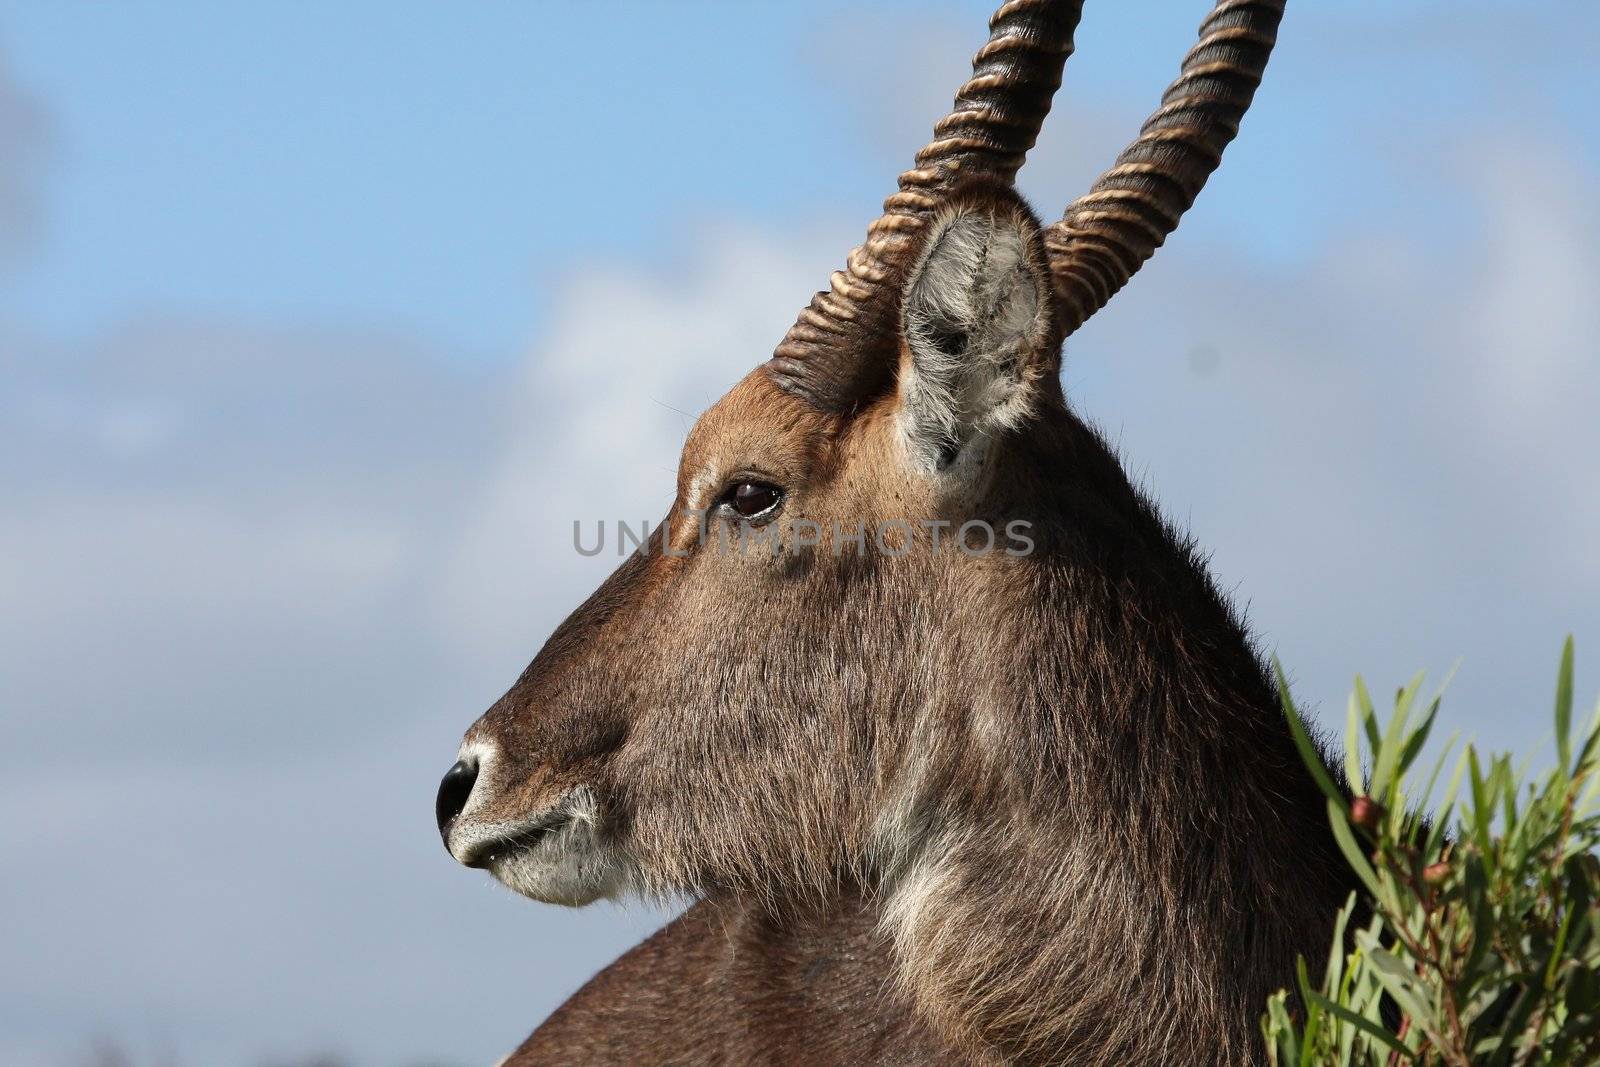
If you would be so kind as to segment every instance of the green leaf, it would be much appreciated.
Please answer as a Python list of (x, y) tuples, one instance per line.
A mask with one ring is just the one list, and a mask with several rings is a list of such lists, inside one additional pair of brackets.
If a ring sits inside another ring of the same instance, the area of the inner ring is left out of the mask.
[[(1313, 1067), (1311, 1058), (1316, 1046), (1316, 1041), (1322, 1020), (1320, 1013), (1311, 1010), (1307, 1014), (1303, 1034), (1303, 1049), (1299, 1059), (1300, 1067)], [(1307, 973), (1305, 957), (1297, 955), (1296, 962), (1296, 971), (1297, 981), (1302, 998), (1308, 1003), (1313, 993)]]
[(1600, 704), (1596, 709), (1585, 732), (1583, 746), (1574, 762), (1573, 777), (1580, 775), (1588, 765), (1600, 739)]
[(1373, 964), (1375, 976), (1406, 1015), (1410, 1017), (1413, 1023), (1431, 1035), (1437, 1033), (1438, 1028), (1427, 1000), (1419, 989), (1416, 976), (1396, 956), (1374, 945), (1367, 946), (1367, 959)]
[(1384, 894), (1369, 860), (1353, 836), (1345, 809), (1330, 798), (1327, 803), (1330, 825), (1337, 843), (1345, 855), (1347, 861), (1373, 896), (1382, 899)]
[(1511, 1009), (1506, 1015), (1500, 1030), (1499, 1054), (1494, 1059), (1499, 1062), (1510, 1062), (1509, 1057), (1516, 1048), (1518, 1038), (1524, 1031), (1541, 998), (1541, 991), (1538, 983), (1531, 981), (1521, 987)]
[(1326, 766), (1302, 719), (1294, 705), (1281, 664), (1275, 658), (1274, 667), (1282, 706), (1295, 744), (1304, 763), (1319, 786), (1332, 803), (1337, 804), (1341, 814), (1348, 810), (1348, 802), (1329, 776)]
[(1453, 734), (1446, 742), (1435, 762), (1426, 782), (1425, 787), (1417, 801), (1417, 814), (1421, 817), (1425, 817), (1440, 775), (1458, 738)]
[(1466, 751), (1469, 768), (1469, 780), (1472, 798), (1473, 835), (1487, 862), (1493, 853), (1489, 833), (1489, 826), (1493, 816), (1493, 797), (1489, 795), (1489, 784), (1482, 773), (1475, 749), (1469, 745)]
[(1563, 960), (1563, 955), (1572, 922), (1578, 909), (1570, 907), (1565, 910), (1543, 977), (1543, 985), (1546, 990), (1554, 988), (1556, 972)]
[(1588, 784), (1577, 803), (1576, 810), (1579, 814), (1586, 814), (1590, 812), (1597, 797), (1600, 793), (1600, 774), (1590, 774), (1588, 778)]
[(1346, 932), (1349, 922), (1358, 905), (1359, 895), (1353, 890), (1347, 898), (1345, 904), (1338, 912), (1334, 926), (1332, 942), (1334, 948), (1329, 955), (1329, 961), (1325, 976), (1325, 988), (1335, 992), (1342, 986), (1344, 975)]
[(1426, 741), (1432, 728), (1441, 704), (1441, 698), (1436, 696), (1431, 703), (1422, 721), (1407, 740), (1401, 754), (1397, 773), (1402, 774), (1412, 766)]
[(1344, 754), (1344, 764), (1346, 776), (1351, 792), (1356, 795), (1364, 794), (1366, 789), (1360, 755), (1361, 718), (1356, 698), (1353, 692), (1349, 699)]
[[(1431, 856), (1440, 848), (1447, 830), (1460, 788), (1461, 782), (1468, 765), (1467, 756), (1465, 750), (1458, 759), (1440, 806), (1426, 845), (1426, 853)], [(1467, 747), (1468, 752), (1471, 748), (1470, 742)]]
[(1299, 1064), (1301, 1060), (1300, 1048), (1295, 1025), (1287, 1010), (1285, 1002), (1286, 994), (1280, 992), (1269, 999), (1268, 1006), (1269, 1027), (1276, 1040), (1274, 1044), (1275, 1051), (1281, 1049), (1283, 1054), (1277, 1062)]
[(1395, 1035), (1382, 1026), (1341, 1006), (1319, 993), (1311, 992), (1307, 994), (1307, 1000), (1329, 1014), (1365, 1033), (1408, 1061), (1415, 1060), (1415, 1054)]
[(1474, 974), (1491, 947), (1494, 932), (1491, 926), (1488, 881), (1483, 856), (1469, 852), (1464, 858), (1463, 877), (1462, 883), (1465, 903), (1468, 913), (1468, 929), (1473, 933), (1463, 973)]
[(1371, 796), (1392, 806), (1384, 800), (1393, 776), (1398, 768), (1403, 749), (1403, 741), (1413, 702), (1423, 676), (1419, 674), (1397, 694), (1394, 711), (1374, 756), (1374, 766), (1369, 787)]
[(1568, 635), (1564, 643), (1558, 674), (1558, 682), (1555, 709), (1556, 740), (1560, 765), (1562, 773), (1570, 773), (1572, 769), (1570, 762), (1571, 752), (1571, 721), (1573, 701), (1573, 674), (1574, 644), (1572, 636)]
[(1369, 750), (1375, 754), (1381, 745), (1381, 739), (1376, 720), (1375, 709), (1362, 677), (1358, 675), (1354, 681), (1355, 694), (1362, 712), (1362, 721), (1367, 737)]

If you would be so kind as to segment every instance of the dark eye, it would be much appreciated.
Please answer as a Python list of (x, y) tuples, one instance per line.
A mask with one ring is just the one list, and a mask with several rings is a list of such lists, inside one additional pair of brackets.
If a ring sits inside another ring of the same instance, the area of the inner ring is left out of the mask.
[(722, 502), (732, 509), (739, 516), (747, 519), (754, 518), (770, 511), (775, 508), (782, 498), (782, 491), (773, 485), (751, 480), (734, 483), (723, 495)]

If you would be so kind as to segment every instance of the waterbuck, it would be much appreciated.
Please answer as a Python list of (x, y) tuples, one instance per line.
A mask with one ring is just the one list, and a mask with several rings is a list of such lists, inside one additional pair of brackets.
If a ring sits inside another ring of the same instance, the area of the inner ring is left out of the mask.
[(1282, 14), (1282, 0), (1220, 0), (1141, 135), (1061, 220), (1044, 228), (1011, 187), (1059, 84), (1081, 2), (1012, 0), (998, 10), (970, 78), (876, 222), (775, 351), (697, 421), (682, 452), (675, 497), (656, 536), (559, 627), (518, 681), (469, 731), (438, 795), (439, 828), (454, 858), (537, 900), (576, 906), (626, 893), (697, 900), (686, 913), (592, 980), (506, 1061), (510, 1064), (1246, 1064), (1263, 1059), (1257, 1023), (1269, 991), (1291, 981), (1295, 952), (1322, 952), (1349, 879), (1327, 832), (1324, 802), (1298, 759), (1261, 657), (1189, 542), (1134, 488), (1106, 443), (1068, 406), (1059, 377), (1062, 340), (1109, 300), (1172, 230), (1218, 162), (1259, 82)]

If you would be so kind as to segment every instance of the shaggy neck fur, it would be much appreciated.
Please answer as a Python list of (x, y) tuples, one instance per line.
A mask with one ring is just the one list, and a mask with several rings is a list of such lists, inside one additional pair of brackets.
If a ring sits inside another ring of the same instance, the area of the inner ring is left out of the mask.
[[(1035, 476), (1075, 487), (1032, 559), (998, 579), (1010, 586), (976, 598), (950, 588), (945, 603), (972, 606), (939, 629), (944, 684), (920, 712), (877, 826), (884, 862), (883, 925), (895, 948), (901, 984), (926, 1017), (975, 1054), (1010, 1062), (1076, 1064), (1241, 1064), (1260, 1058), (1257, 1021), (1269, 992), (1292, 982), (1294, 956), (1323, 949), (1349, 877), (1328, 839), (1322, 800), (1299, 762), (1261, 662), (1193, 551), (1132, 488), (1099, 438), (1063, 411)], [(1001, 479), (1027, 498), (1029, 477)]]

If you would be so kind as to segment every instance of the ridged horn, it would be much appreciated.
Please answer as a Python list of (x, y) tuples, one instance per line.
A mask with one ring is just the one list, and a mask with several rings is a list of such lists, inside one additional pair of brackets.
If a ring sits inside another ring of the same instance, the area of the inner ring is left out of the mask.
[(767, 368), (780, 385), (826, 411), (846, 410), (883, 383), (893, 368), (880, 349), (893, 341), (892, 325), (897, 312), (895, 282), (918, 235), (953, 184), (986, 175), (1010, 184), (1034, 143), (1058, 86), (1081, 12), (1082, 0), (1009, 0), (990, 19), (990, 40), (974, 57), (972, 75), (958, 91), (951, 113), (936, 124), (932, 141), (916, 154), (914, 168), (900, 175), (897, 192), (886, 200), (883, 214), (869, 227), (866, 240), (849, 254), (845, 269), (833, 272), (829, 290), (817, 294), (778, 347)]
[(1283, 14), (1284, 0), (1220, 0), (1200, 27), (1198, 42), (1184, 58), (1179, 75), (1163, 95), (1160, 107), (1146, 120), (1138, 137), (1084, 195), (1069, 206), (1062, 219), (1046, 229), (1045, 242), (1060, 299), (1063, 327), (1069, 335), (1110, 300), (1174, 230), (1221, 159), (1258, 87)]

